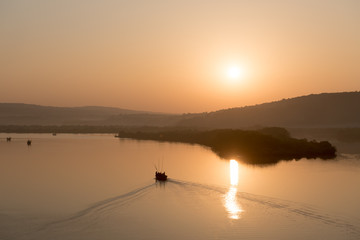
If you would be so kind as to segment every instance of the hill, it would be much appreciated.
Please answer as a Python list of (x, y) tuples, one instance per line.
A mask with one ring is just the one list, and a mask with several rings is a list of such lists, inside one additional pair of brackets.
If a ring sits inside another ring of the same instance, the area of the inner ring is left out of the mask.
[(345, 92), (341, 93), (331, 93), (315, 94), (288, 99), (284, 99), (279, 101), (251, 106), (222, 110), (214, 112), (205, 113), (179, 121), (179, 125), (187, 127), (199, 127), (212, 129), (225, 128), (240, 128), (266, 126), (297, 127), (302, 127), (304, 128), (327, 127), (331, 128), (336, 127), (348, 128), (346, 127), (360, 127), (360, 92)]
[(73, 125), (77, 124), (98, 125), (104, 125), (105, 122), (112, 122), (108, 120), (115, 116), (135, 114), (145, 114), (145, 112), (117, 108), (93, 106), (79, 107), (58, 107), (34, 105), (30, 104), (12, 103), (0, 103), (0, 125)]
[(75, 125), (102, 126), (131, 126), (135, 127), (142, 126), (184, 128), (219, 129), (224, 128), (257, 128), (275, 126), (289, 128), (360, 128), (360, 92), (344, 92), (342, 93), (327, 93), (304, 96), (251, 106), (227, 109), (217, 111), (208, 113), (186, 114), (179, 115), (173, 114), (165, 114), (106, 107), (55, 107), (26, 104), (8, 103), (0, 103), (0, 125), (4, 126), (7, 125), (43, 125), (47, 126), (52, 125)]

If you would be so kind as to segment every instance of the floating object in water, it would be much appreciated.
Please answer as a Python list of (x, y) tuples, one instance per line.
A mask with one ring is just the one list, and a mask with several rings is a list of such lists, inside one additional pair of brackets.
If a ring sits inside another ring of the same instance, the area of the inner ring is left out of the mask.
[(27, 140), (27, 145), (30, 146), (32, 142), (31, 140)]
[(167, 179), (167, 174), (166, 176), (165, 172), (160, 172), (156, 171), (155, 176), (156, 180), (161, 181), (166, 181)]
[(52, 133), (53, 136), (56, 136), (58, 134), (56, 133)]
[(9, 142), (11, 141), (11, 137), (7, 137), (6, 139), (8, 143)]

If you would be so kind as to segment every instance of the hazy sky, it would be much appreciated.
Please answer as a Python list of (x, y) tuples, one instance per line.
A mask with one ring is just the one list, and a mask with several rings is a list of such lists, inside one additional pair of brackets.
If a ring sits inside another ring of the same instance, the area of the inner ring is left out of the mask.
[(133, 0), (124, 1), (116, 0), (0, 0), (0, 102), (19, 102), (58, 106), (102, 105), (141, 110), (168, 112), (201, 112), (254, 104), (314, 93), (360, 90), (360, 0), (220, 0), (216, 1), (206, 0), (145, 0), (141, 1)]

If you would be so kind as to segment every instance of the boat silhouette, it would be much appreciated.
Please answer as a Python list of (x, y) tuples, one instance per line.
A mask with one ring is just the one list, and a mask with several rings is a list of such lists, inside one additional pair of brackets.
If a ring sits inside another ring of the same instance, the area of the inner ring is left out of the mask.
[(167, 174), (166, 176), (165, 172), (160, 172), (156, 171), (155, 173), (155, 177), (157, 181), (166, 181), (167, 179)]

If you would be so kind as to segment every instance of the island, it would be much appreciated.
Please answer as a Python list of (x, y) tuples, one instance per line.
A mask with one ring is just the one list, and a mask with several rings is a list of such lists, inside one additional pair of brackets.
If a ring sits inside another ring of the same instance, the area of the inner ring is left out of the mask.
[(186, 129), (177, 130), (151, 131), (120, 131), (116, 137), (123, 138), (127, 138), (141, 140), (149, 140), (197, 144), (208, 147), (222, 158), (229, 159), (238, 159), (250, 164), (273, 164), (283, 160), (298, 160), (304, 158), (334, 159), (336, 156), (336, 148), (327, 141), (319, 141), (303, 139), (298, 139), (292, 138), (286, 129), (274, 127), (275, 128), (265, 128), (257, 130), (224, 129), (210, 130), (206, 131)]

